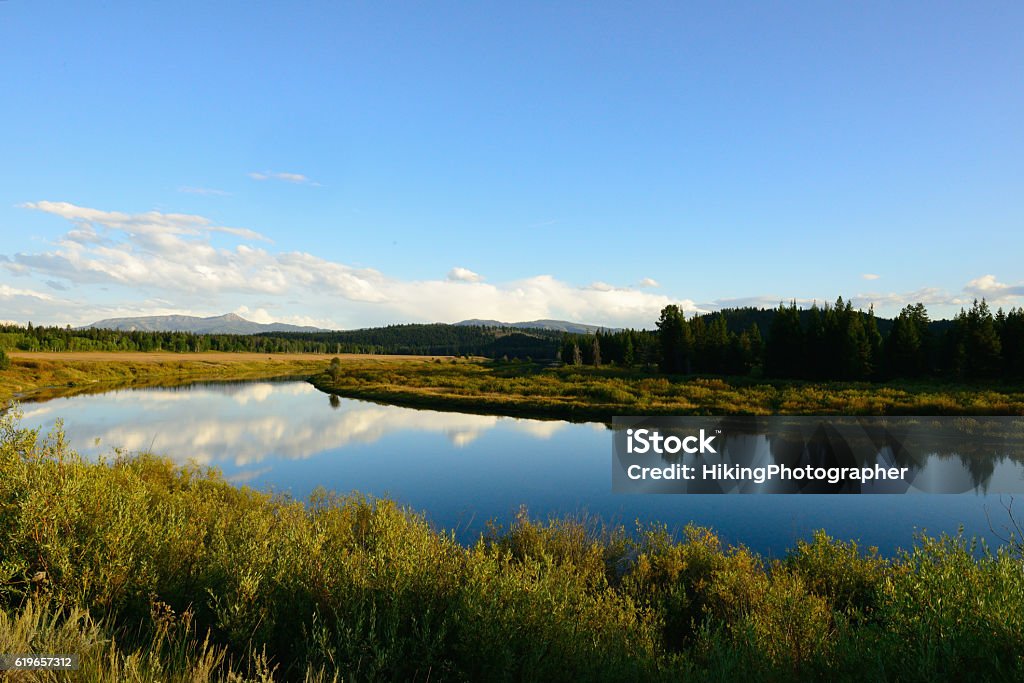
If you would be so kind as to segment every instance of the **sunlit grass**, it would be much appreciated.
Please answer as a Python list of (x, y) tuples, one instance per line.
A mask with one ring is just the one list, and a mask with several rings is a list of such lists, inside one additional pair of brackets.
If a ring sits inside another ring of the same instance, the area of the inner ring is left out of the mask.
[(1024, 390), (1020, 387), (994, 387), (930, 383), (885, 383), (762, 381), (749, 378), (668, 377), (617, 368), (566, 367), (548, 368), (529, 363), (464, 362), (439, 364), (410, 362), (387, 365), (352, 361), (337, 378), (318, 373), (312, 380), (317, 387), (329, 393), (416, 406), (573, 419), (610, 420), (612, 416), (637, 414), (750, 415), (784, 414), (799, 415), (959, 415), (1024, 415)]
[(81, 353), (70, 356), (54, 353), (29, 358), (13, 357), (9, 369), (0, 372), (0, 408), (14, 397), (24, 395), (34, 399), (42, 399), (111, 390), (120, 387), (173, 386), (197, 381), (257, 379), (288, 376), (305, 377), (324, 368), (325, 361), (308, 357), (270, 356), (251, 354), (202, 354), (201, 359), (189, 354), (99, 353)]

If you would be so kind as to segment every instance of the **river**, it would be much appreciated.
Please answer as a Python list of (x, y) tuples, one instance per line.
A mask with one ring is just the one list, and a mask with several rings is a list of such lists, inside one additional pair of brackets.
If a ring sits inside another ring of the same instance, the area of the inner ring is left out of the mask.
[(306, 498), (317, 487), (391, 498), (424, 514), (436, 527), (455, 530), (458, 539), (471, 543), (492, 519), (506, 524), (523, 505), (534, 518), (574, 515), (635, 527), (636, 521), (666, 525), (676, 533), (689, 522), (714, 528), (723, 540), (778, 557), (820, 527), (835, 537), (877, 547), (887, 555), (912, 545), (915, 532), (956, 533), (959, 527), (992, 543), (1009, 519), (1003, 505), (1011, 499), (976, 488), (959, 495), (624, 495), (611, 493), (611, 431), (601, 423), (582, 424), (413, 409), (327, 396), (301, 380), (195, 384), (176, 388), (129, 389), (23, 404), (22, 425), (50, 430), (60, 418), (71, 447), (90, 457), (147, 450), (181, 461), (217, 467), (233, 483)]

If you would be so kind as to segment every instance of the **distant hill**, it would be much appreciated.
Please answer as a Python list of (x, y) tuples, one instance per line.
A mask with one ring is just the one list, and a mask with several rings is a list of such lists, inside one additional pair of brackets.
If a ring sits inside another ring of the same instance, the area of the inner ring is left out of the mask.
[(88, 325), (80, 329), (97, 328), (125, 331), (185, 332), (200, 334), (254, 334), (270, 332), (321, 332), (322, 328), (276, 323), (262, 324), (247, 320), (233, 313), (223, 315), (203, 318), (194, 316), (176, 315), (134, 317), (105, 319)]
[(470, 326), (499, 327), (523, 329), (536, 329), (577, 334), (592, 334), (598, 331), (618, 331), (620, 328), (611, 328), (567, 321), (546, 319), (524, 322), (504, 322), (493, 320), (471, 319), (453, 323), (458, 326)]

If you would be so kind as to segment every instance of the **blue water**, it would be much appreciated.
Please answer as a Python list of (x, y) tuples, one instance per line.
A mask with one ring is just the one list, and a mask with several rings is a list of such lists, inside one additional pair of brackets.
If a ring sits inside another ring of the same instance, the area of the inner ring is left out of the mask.
[[(635, 528), (635, 522), (664, 524), (676, 532), (690, 522), (715, 528), (723, 540), (777, 556), (819, 527), (835, 537), (877, 547), (886, 555), (911, 546), (916, 532), (955, 533), (961, 524), (967, 533), (997, 542), (986, 518), (986, 507), (997, 532), (1010, 520), (1002, 506), (1011, 498), (977, 491), (953, 495), (624, 495), (611, 493), (611, 431), (601, 424), (580, 424), (421, 410), (342, 399), (333, 407), (328, 397), (305, 382), (256, 382), (126, 390), (23, 405), (22, 425), (50, 429), (62, 418), (69, 443), (78, 451), (96, 457), (116, 451), (151, 450), (179, 461), (215, 466), (233, 483), (306, 497), (317, 487), (389, 497), (424, 513), (436, 527), (455, 530), (460, 541), (474, 541), (490, 519), (505, 523), (525, 504), (533, 517), (587, 515)], [(997, 467), (1020, 468), (1005, 462)]]

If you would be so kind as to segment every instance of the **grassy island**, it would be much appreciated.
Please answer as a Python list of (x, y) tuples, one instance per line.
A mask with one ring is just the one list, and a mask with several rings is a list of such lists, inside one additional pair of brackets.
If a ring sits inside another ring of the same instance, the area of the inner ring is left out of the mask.
[(670, 375), (616, 367), (550, 366), (535, 363), (436, 359), (429, 361), (398, 363), (368, 360), (335, 363), (312, 377), (311, 382), (322, 391), (343, 396), (417, 407), (558, 419), (609, 421), (616, 415), (702, 415), (771, 414), (812, 415), (1024, 415), (1024, 387), (1010, 384), (960, 384), (930, 380), (907, 382), (822, 382), (791, 380), (762, 380), (753, 378)]

